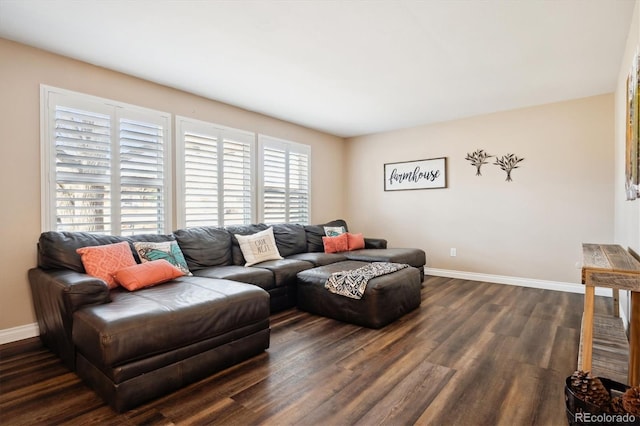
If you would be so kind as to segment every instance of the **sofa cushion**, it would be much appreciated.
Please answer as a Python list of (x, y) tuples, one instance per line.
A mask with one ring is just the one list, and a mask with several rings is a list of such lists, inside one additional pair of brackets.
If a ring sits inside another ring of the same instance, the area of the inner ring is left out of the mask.
[[(140, 241), (158, 242), (176, 240), (171, 234), (144, 234), (127, 237), (95, 234), (84, 232), (67, 232), (49, 231), (41, 233), (38, 243), (38, 266), (44, 269), (69, 269), (78, 272), (85, 272), (80, 255), (75, 251), (79, 248), (83, 247), (104, 245), (127, 241), (131, 242)], [(130, 248), (134, 257), (138, 262), (139, 258), (133, 246)]]
[(304, 225), (289, 223), (283, 224), (276, 224), (272, 226), (275, 240), (279, 252), (281, 256), (286, 257), (299, 253), (303, 253), (307, 251), (307, 239)]
[(164, 259), (158, 259), (120, 269), (113, 275), (116, 282), (129, 291), (133, 291), (160, 284), (185, 275), (184, 272)]
[(303, 253), (295, 254), (286, 258), (289, 259), (301, 260), (312, 263), (314, 267), (318, 266), (322, 266), (347, 260), (346, 256), (340, 253), (333, 253), (315, 252), (310, 253)]
[(370, 249), (386, 249), (387, 247), (387, 240), (385, 239), (379, 238), (375, 238), (367, 237), (369, 238), (364, 238), (365, 246), (365, 248)]
[(320, 225), (304, 225), (307, 241), (307, 252), (313, 253), (314, 252), (324, 252), (324, 247), (322, 237), (325, 236), (323, 227)]
[(264, 289), (269, 290), (275, 287), (275, 279), (273, 273), (267, 269), (234, 265), (229, 265), (227, 266), (218, 266), (199, 270), (194, 273), (194, 275), (210, 278), (226, 279), (255, 285)]
[(365, 249), (345, 252), (344, 255), (350, 260), (370, 262), (384, 262), (405, 263), (417, 268), (422, 269), (426, 262), (426, 255), (423, 250), (414, 248), (388, 248), (384, 249)]
[(231, 234), (222, 228), (212, 227), (193, 227), (191, 228), (181, 229), (174, 232), (175, 237), (188, 265), (189, 270), (192, 272), (208, 267), (230, 265), (232, 264), (231, 249), (231, 243), (232, 239)]
[(91, 306), (81, 309), (74, 314), (73, 329), (73, 341), (83, 356), (97, 366), (110, 367), (138, 359), (145, 358), (236, 330), (249, 325), (268, 320), (269, 312), (269, 295), (257, 286), (225, 280), (185, 276), (164, 284), (134, 292), (118, 289), (112, 291), (112, 302), (102, 305)]
[(86, 272), (79, 253), (76, 252), (77, 249), (88, 246), (96, 246), (117, 243), (125, 240), (121, 237), (92, 234), (84, 232), (63, 232), (49, 231), (41, 234), (38, 243), (38, 262), (39, 266), (45, 269), (70, 269), (75, 271), (84, 273)]
[(115, 281), (114, 274), (119, 270), (137, 264), (130, 249), (130, 244), (126, 241), (122, 241), (118, 243), (96, 246), (77, 248), (77, 253), (81, 255), (82, 262), (87, 274), (101, 279), (106, 282), (109, 288), (115, 288), (119, 284)]
[(265, 230), (249, 235), (242, 235), (238, 234), (234, 235), (238, 241), (241, 251), (246, 262), (244, 265), (248, 267), (268, 260), (275, 260), (282, 259), (275, 242), (273, 233), (273, 229), (270, 227)]
[(266, 230), (269, 227), (265, 224), (251, 224), (247, 225), (231, 225), (224, 228), (231, 234), (231, 247), (232, 265), (245, 265), (246, 261), (239, 246), (239, 242), (235, 236), (236, 234), (243, 235), (249, 235), (254, 234), (258, 232)]
[(295, 285), (296, 281), (296, 274), (301, 271), (313, 268), (313, 264), (312, 263), (300, 260), (288, 259), (284, 259), (280, 260), (274, 260), (262, 262), (252, 267), (253, 268), (261, 268), (269, 270), (273, 273), (276, 287)]

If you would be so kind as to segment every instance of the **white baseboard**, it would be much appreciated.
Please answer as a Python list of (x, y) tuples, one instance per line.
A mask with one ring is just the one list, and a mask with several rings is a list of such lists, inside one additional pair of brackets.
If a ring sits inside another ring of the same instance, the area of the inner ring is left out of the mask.
[[(487, 274), (425, 267), (424, 269), (425, 275), (428, 275), (469, 280), (511, 285), (534, 288), (584, 294), (584, 290), (585, 286), (581, 284), (551, 281), (516, 277)], [(608, 297), (612, 297), (611, 289), (596, 287), (596, 295)]]
[(39, 329), (37, 323), (33, 323), (6, 329), (0, 330), (0, 344), (4, 344), (25, 339), (39, 336)]

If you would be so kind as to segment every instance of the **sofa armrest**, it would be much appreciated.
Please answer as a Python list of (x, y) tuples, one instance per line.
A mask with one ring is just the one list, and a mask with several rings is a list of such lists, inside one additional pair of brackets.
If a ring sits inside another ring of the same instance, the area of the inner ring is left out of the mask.
[(387, 241), (386, 239), (374, 238), (365, 238), (365, 249), (386, 249), (387, 247)]
[(79, 272), (68, 270), (47, 270), (39, 268), (32, 268), (28, 273), (34, 307), (42, 342), (62, 359), (67, 366), (73, 370), (75, 366), (75, 351), (72, 339), (72, 331), (73, 313), (83, 306), (110, 302), (109, 288), (103, 280)]

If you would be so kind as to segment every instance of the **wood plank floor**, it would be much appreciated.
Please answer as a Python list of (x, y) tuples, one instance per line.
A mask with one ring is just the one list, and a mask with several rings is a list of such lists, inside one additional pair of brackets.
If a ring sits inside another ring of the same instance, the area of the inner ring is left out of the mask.
[[(290, 425), (566, 425), (563, 391), (564, 379), (576, 369), (583, 296), (575, 294), (428, 276), (423, 287), (421, 307), (381, 330), (372, 330), (312, 315), (293, 309), (272, 316), (271, 347), (265, 353), (178, 391), (122, 414), (115, 413), (47, 350), (37, 345), (0, 349), (0, 425), (56, 424), (157, 425), (187, 424)], [(597, 297), (596, 312), (611, 313), (610, 302)]]

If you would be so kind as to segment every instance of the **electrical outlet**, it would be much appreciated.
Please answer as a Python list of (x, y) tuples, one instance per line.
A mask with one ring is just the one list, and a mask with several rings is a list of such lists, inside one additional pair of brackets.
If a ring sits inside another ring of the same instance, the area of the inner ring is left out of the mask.
[(450, 256), (453, 257), (457, 256), (457, 252), (456, 248), (451, 248), (450, 251)]

